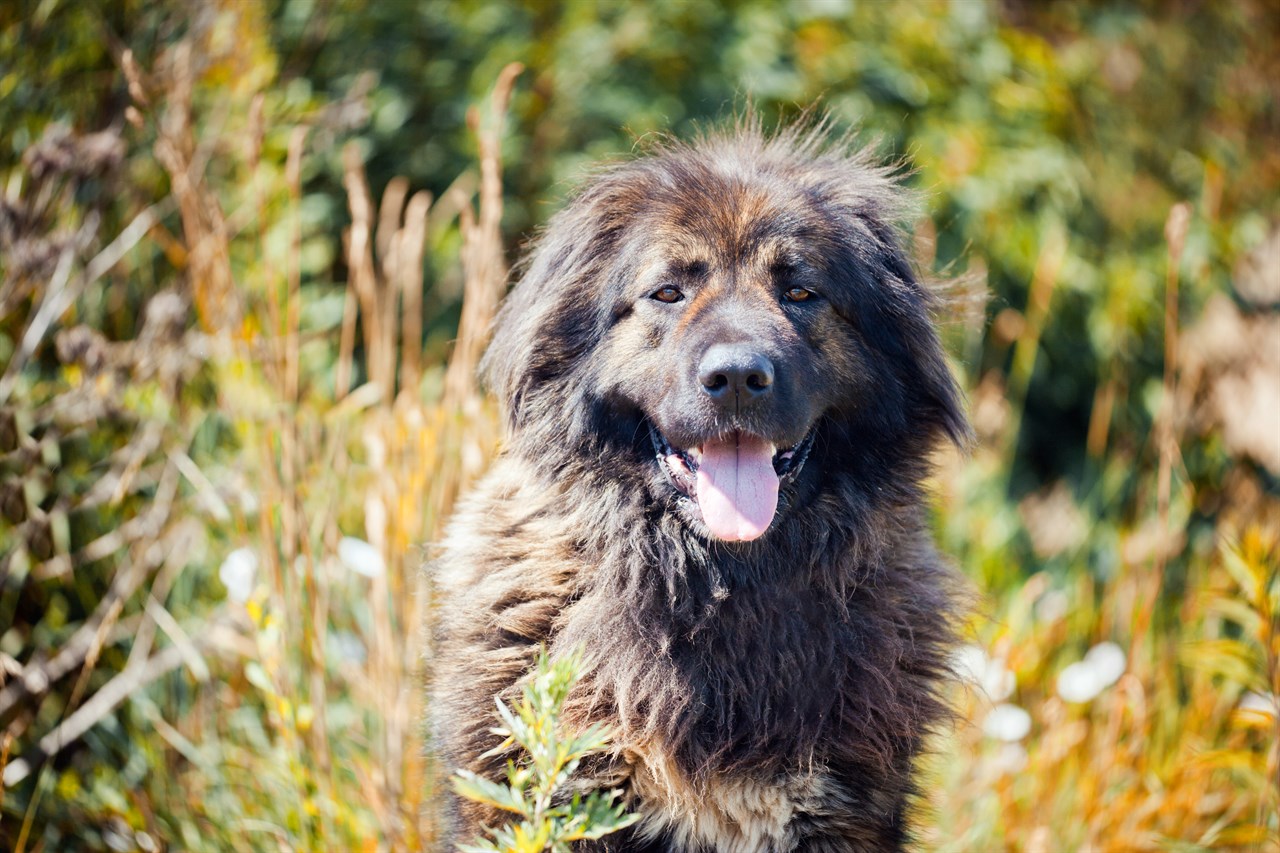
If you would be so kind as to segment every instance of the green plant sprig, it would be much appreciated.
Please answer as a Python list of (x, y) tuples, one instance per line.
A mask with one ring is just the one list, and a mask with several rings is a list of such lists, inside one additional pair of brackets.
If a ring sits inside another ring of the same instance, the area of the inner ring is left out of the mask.
[(469, 800), (520, 816), (518, 821), (488, 831), (491, 837), (460, 846), (465, 853), (568, 853), (572, 841), (599, 838), (632, 825), (640, 816), (627, 813), (617, 790), (591, 792), (584, 798), (579, 792), (566, 801), (563, 796), (583, 758), (606, 749), (611, 734), (605, 726), (597, 724), (578, 732), (569, 732), (561, 716), (565, 701), (581, 674), (582, 656), (580, 651), (553, 661), (544, 649), (538, 656), (533, 679), (524, 687), (522, 698), (514, 710), (499, 699), (495, 700), (503, 725), (491, 730), (504, 741), (483, 757), (505, 753), (517, 746), (523, 754), (519, 760), (508, 760), (505, 785), (460, 769), (452, 781), (456, 793)]

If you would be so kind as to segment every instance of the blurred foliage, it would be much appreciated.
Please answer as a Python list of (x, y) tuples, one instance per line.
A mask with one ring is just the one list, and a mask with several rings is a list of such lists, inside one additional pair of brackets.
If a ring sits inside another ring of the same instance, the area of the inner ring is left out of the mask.
[[(516, 250), (592, 163), (629, 154), (654, 133), (685, 135), (750, 105), (774, 122), (814, 104), (912, 168), (905, 180), (922, 193), (915, 253), (924, 271), (961, 281), (944, 322), (980, 438), (968, 457), (944, 457), (937, 480), (939, 537), (985, 596), (971, 633), (987, 679), (959, 704), (967, 720), (939, 746), (927, 842), (938, 849), (1278, 849), (1280, 582), (1280, 11), (1259, 0), (1226, 3), (728, 2), (575, 3), (285, 0), (275, 3), (24, 0), (0, 6), (0, 738), (0, 847), (30, 849), (409, 849), (430, 844), (434, 770), (422, 759), (416, 633), (429, 615), (416, 568), (458, 491), (482, 468), (497, 429), (473, 389), (445, 382), (464, 294), (483, 293)], [(495, 110), (467, 118), (510, 61), (525, 64), (503, 134)], [(1124, 650), (1122, 675), (1067, 689), (1104, 640)], [(509, 165), (501, 199), (484, 195), (477, 158), (494, 165), (489, 139)], [(985, 312), (963, 309), (985, 287)]]

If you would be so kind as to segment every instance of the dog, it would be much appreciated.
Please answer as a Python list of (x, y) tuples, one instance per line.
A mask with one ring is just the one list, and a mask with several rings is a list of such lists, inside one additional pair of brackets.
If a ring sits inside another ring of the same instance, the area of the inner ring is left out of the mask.
[[(494, 697), (513, 703), (541, 647), (556, 655), (584, 649), (583, 673), (566, 704), (565, 719), (575, 725), (605, 723), (614, 732), (609, 751), (579, 768), (583, 789), (618, 789), (639, 820), (626, 831), (574, 847), (594, 851), (898, 851), (912, 838), (913, 764), (929, 733), (949, 716), (944, 696), (963, 586), (930, 541), (922, 487), (939, 444), (967, 441), (968, 424), (932, 318), (942, 302), (914, 273), (903, 246), (904, 191), (890, 169), (819, 120), (769, 133), (750, 118), (687, 143), (663, 141), (647, 154), (601, 169), (577, 192), (535, 241), (502, 308), (480, 370), (504, 407), (508, 438), (490, 473), (463, 503), (449, 527), (434, 581), (437, 608), (431, 701), (436, 745), (442, 762), (500, 780), (506, 757), (496, 754)], [(471, 802), (453, 802), (450, 821), (457, 841), (505, 821)]]

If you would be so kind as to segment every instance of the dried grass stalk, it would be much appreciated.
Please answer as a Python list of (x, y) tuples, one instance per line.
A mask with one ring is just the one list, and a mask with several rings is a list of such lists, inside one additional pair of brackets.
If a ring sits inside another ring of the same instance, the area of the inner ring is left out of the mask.
[(492, 321), (505, 286), (507, 272), (500, 229), (502, 206), (501, 140), (514, 83), (524, 67), (518, 63), (511, 63), (501, 71), (491, 97), (491, 121), (487, 127), (482, 127), (478, 111), (473, 108), (468, 114), (468, 125), (477, 136), (480, 158), (481, 182), (478, 214), (466, 207), (461, 211), (464, 241), (462, 260), (465, 276), (465, 294), (457, 341), (447, 371), (445, 387), (446, 405), (461, 405), (476, 398), (476, 369), (491, 330)]

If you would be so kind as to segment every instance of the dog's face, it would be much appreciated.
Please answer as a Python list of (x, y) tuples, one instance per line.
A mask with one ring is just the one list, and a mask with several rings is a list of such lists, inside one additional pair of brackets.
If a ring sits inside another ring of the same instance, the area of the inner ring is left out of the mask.
[(602, 342), (603, 386), (609, 396), (628, 401), (643, 414), (656, 457), (682, 512), (718, 540), (752, 540), (764, 534), (776, 515), (780, 488), (802, 473), (820, 416), (861, 399), (868, 391), (866, 356), (850, 323), (842, 317), (826, 259), (836, 234), (795, 193), (780, 186), (742, 186), (715, 186), (710, 193), (680, 193), (657, 201), (645, 214), (649, 235), (633, 279), (623, 289), (614, 312), (618, 318)]
[(885, 217), (894, 189), (884, 176), (855, 158), (819, 150), (813, 140), (739, 135), (629, 164), (600, 179), (553, 221), (506, 306), (487, 361), (487, 371), (508, 403), (517, 440), (523, 431), (569, 453), (599, 454), (611, 444), (611, 465), (632, 454), (632, 465), (650, 466), (645, 479), (696, 532), (721, 541), (748, 541), (764, 536), (784, 514), (804, 511), (796, 490), (802, 473), (820, 493), (826, 468), (850, 469), (850, 456), (886, 454), (885, 446), (963, 429), (954, 391), (928, 317), (928, 297), (914, 280)]

